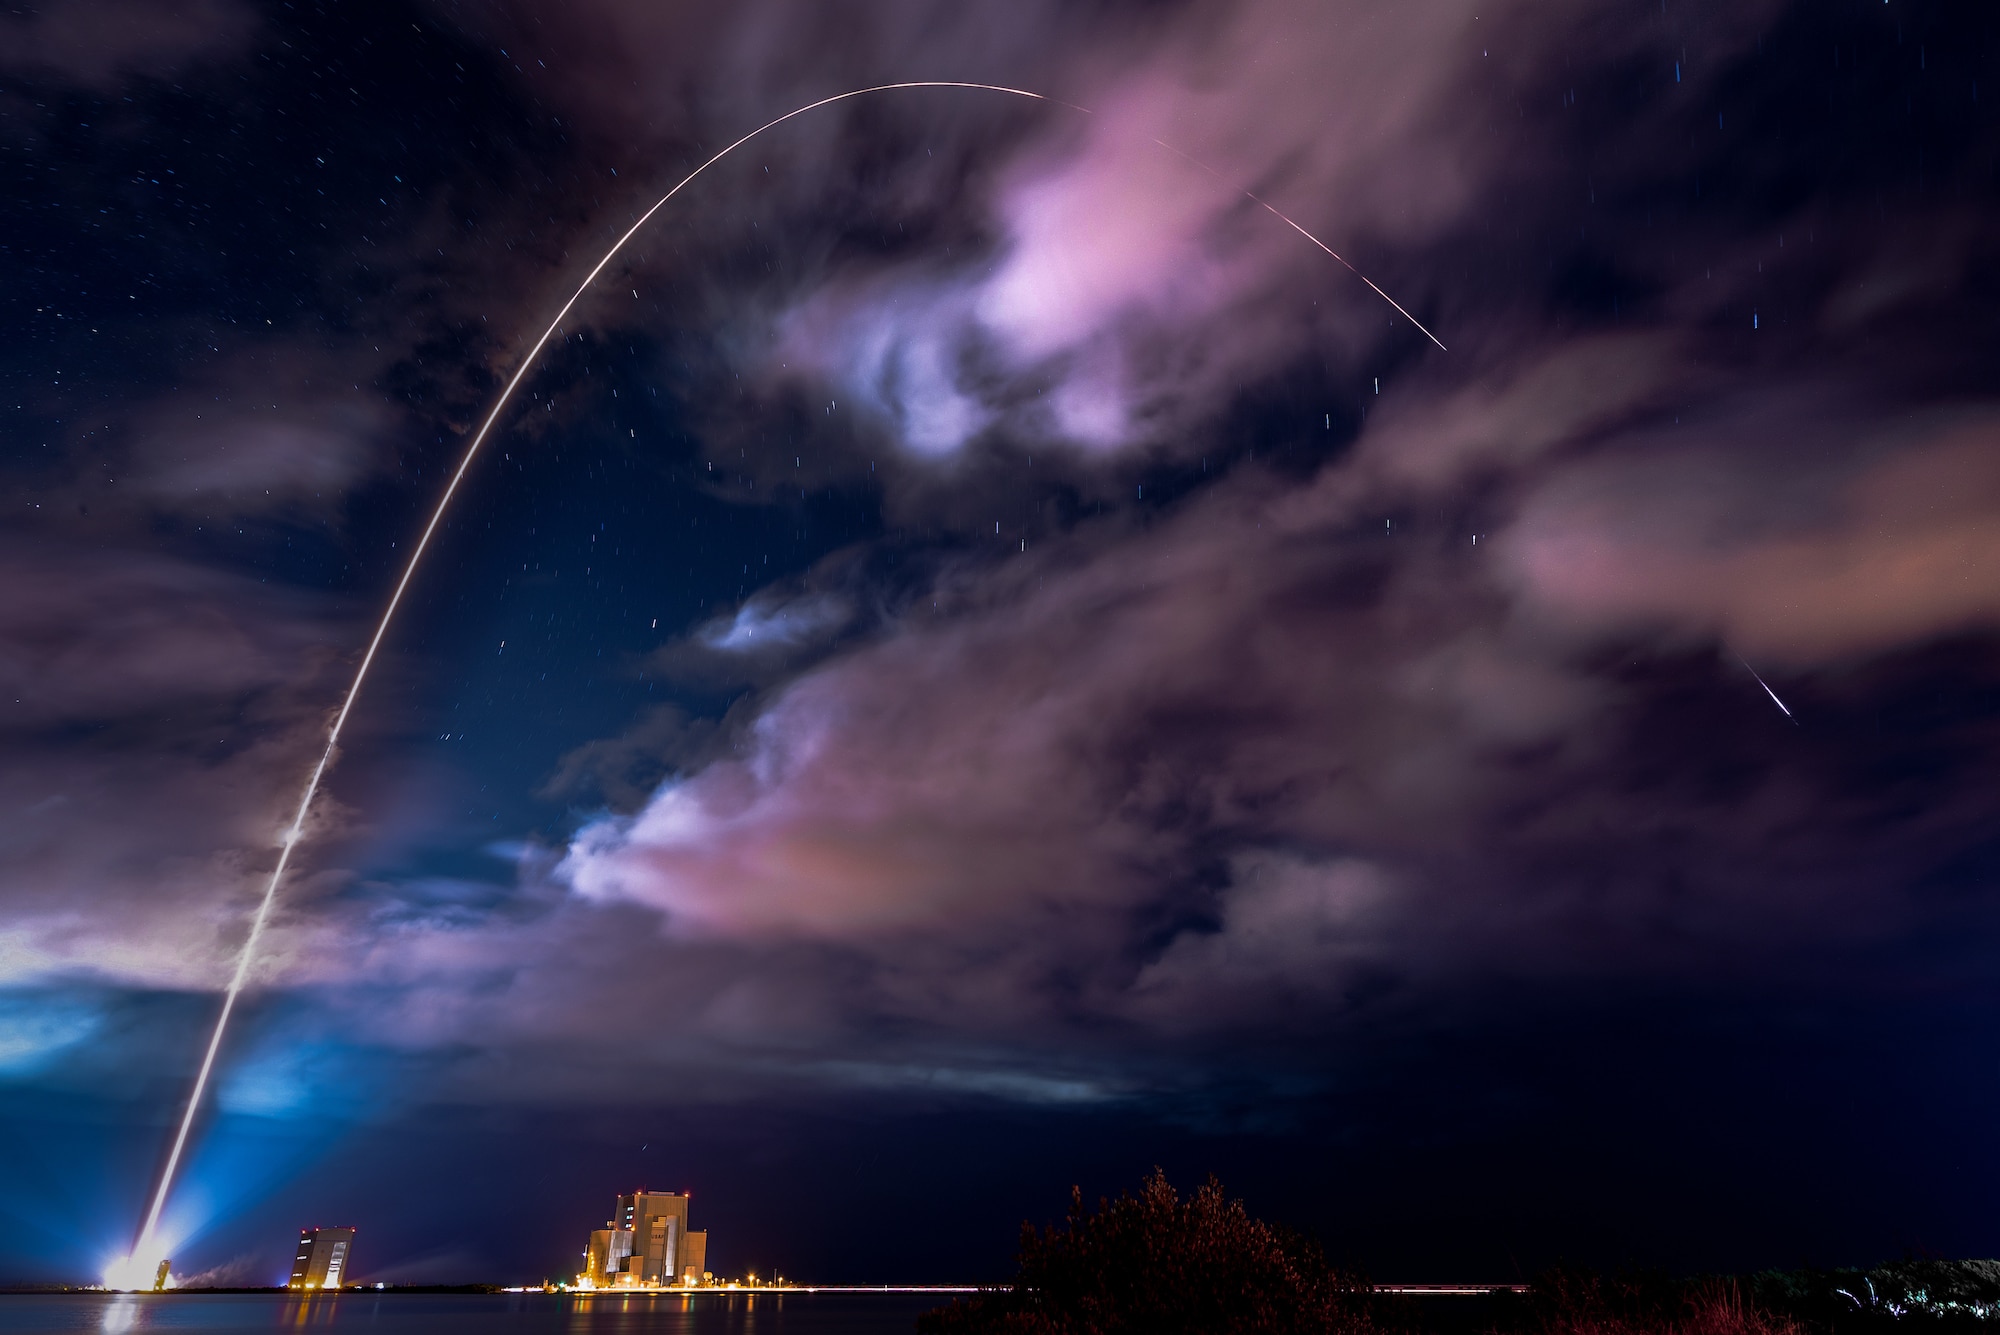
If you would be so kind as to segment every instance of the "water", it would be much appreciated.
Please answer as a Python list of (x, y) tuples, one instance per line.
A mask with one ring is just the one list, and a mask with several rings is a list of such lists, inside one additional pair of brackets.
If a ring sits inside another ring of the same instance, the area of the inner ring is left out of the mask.
[(950, 1294), (866, 1293), (640, 1296), (373, 1294), (365, 1292), (303, 1298), (279, 1294), (0, 1294), (0, 1332), (171, 1332), (175, 1335), (238, 1335), (250, 1331), (302, 1330), (398, 1335), (410, 1333), (525, 1335), (542, 1332), (593, 1335), (912, 1335), (917, 1314), (950, 1301)]

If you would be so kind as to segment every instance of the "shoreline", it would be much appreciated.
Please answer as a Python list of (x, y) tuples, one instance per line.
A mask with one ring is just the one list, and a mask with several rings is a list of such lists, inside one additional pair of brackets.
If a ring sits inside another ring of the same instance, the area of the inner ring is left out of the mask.
[[(967, 1284), (913, 1284), (845, 1285), (840, 1284), (716, 1285), (701, 1287), (633, 1287), (596, 1289), (552, 1288), (536, 1285), (457, 1284), (453, 1285), (344, 1286), (338, 1289), (297, 1290), (281, 1286), (250, 1287), (196, 1287), (159, 1290), (111, 1290), (100, 1286), (30, 1285), (0, 1287), (0, 1296), (72, 1294), (76, 1295), (156, 1297), (234, 1295), (287, 1296), (302, 1299), (353, 1296), (437, 1295), (486, 1296), (542, 1294), (553, 1297), (601, 1298), (816, 1294), (974, 1294), (999, 1286)], [(1484, 1297), (1503, 1292), (1526, 1292), (1529, 1286), (1522, 1284), (1388, 1284), (1372, 1286), (1375, 1293), (1414, 1297)]]

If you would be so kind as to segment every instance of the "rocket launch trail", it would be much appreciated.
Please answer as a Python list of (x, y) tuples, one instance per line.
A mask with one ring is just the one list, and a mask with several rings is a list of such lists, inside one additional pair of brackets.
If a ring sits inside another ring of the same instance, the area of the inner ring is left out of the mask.
[[(521, 359), (470, 440), (401, 571), (328, 732), (326, 744), (307, 781), (250, 924), (176, 1134), (139, 1232), (131, 1262), (147, 1266), (163, 1211), (234, 1010), (247, 981), (294, 850), (303, 837), (315, 797), (336, 754), (340, 737), (399, 607), (455, 495), (495, 425), (555, 333), (603, 272), (657, 213), (700, 176), (750, 141), (797, 117), (848, 100), (900, 90), (945, 89), (981, 91), (1058, 105), (1086, 115), (1090, 110), (1025, 89), (976, 82), (923, 80), (882, 84), (843, 92), (802, 105), (744, 134), (695, 167), (645, 211), (602, 255)], [(1440, 349), (1445, 346), (1402, 306), (1312, 232), (1246, 189), (1242, 195), (1276, 216), (1353, 273)], [(1214, 169), (1163, 143), (1163, 147), (1216, 175)]]

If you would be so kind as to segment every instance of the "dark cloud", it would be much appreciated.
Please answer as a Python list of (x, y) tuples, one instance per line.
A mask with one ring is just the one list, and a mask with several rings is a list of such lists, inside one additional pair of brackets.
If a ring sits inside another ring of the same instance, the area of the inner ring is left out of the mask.
[(254, 7), (231, 0), (52, 0), (0, 20), (0, 69), (61, 78), (92, 88), (110, 88), (131, 77), (167, 77), (193, 61), (217, 62), (240, 55), (258, 27)]
[(714, 719), (691, 717), (678, 706), (656, 706), (620, 736), (589, 742), (564, 756), (546, 786), (550, 796), (626, 810), (638, 809), (666, 775), (706, 762), (716, 754), (721, 730)]
[[(201, 986), (220, 975), (243, 931), (242, 917), (274, 831), (287, 819), (286, 798), (271, 776), (290, 774), (313, 749), (325, 716), (324, 693), (338, 673), (353, 623), (336, 608), (320, 606), (203, 565), (127, 550), (78, 548), (45, 539), (5, 553), (7, 595), (0, 602), (8, 759), (0, 771), (7, 864), (5, 955), (8, 981), (77, 974), (146, 985)], [(337, 806), (320, 815), (323, 829), (339, 825)]]

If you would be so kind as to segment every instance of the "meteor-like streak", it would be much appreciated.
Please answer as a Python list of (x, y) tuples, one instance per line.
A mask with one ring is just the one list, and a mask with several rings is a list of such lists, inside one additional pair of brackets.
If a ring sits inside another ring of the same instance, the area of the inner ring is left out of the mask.
[(1753, 677), (1788, 719), (1796, 723), (1796, 719), (1790, 710), (1752, 666), (1739, 654), (1739, 661)]
[[(451, 502), (488, 436), (545, 347), (596, 280), (654, 215), (702, 174), (751, 140), (794, 118), (843, 101), (889, 91), (924, 88), (978, 90), (1054, 104), (1088, 115), (1089, 109), (1025, 89), (976, 82), (924, 80), (890, 83), (852, 90), (810, 102), (769, 121), (729, 143), (682, 178), (620, 235), (588, 273), (524, 356), (467, 445), (459, 463), (409, 555), (331, 725), (324, 750), (311, 772), (246, 936), (169, 1155), (131, 1257), (120, 1265), (151, 1264), (147, 1256), (155, 1241), (159, 1221), (231, 1017), (245, 985), (294, 849), (302, 838), (313, 801), (336, 753), (341, 733), (406, 592)], [(1246, 194), (1346, 267), (1442, 349), (1444, 345), (1378, 286), (1304, 227), (1246, 190)]]
[[(1441, 351), (1448, 351), (1445, 345), (1410, 312), (1345, 258), (1295, 220), (1246, 187), (1240, 191), (1243, 196), (1275, 216), (1347, 269), (1392, 307)], [(1164, 141), (1155, 139), (1156, 145), (1183, 158), (1205, 172), (1220, 179), (1220, 173), (1200, 160)]]

